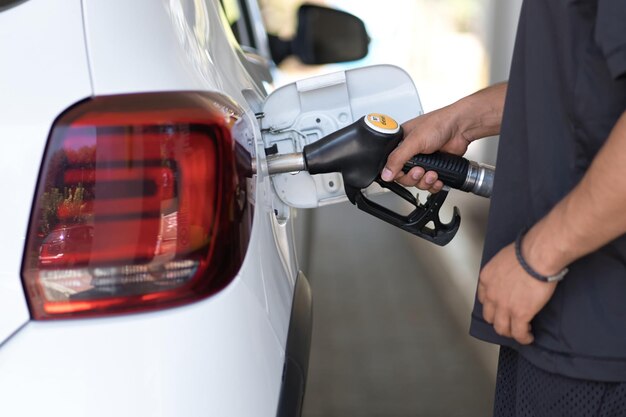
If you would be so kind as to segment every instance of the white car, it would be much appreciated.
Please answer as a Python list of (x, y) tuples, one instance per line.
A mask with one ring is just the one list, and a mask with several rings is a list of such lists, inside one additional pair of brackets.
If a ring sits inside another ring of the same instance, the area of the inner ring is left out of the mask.
[[(256, 1), (166, 0), (2, 0), (0, 4), (0, 169), (5, 200), (0, 205), (0, 217), (4, 219), (0, 241), (0, 416), (299, 416), (306, 378), (311, 324), (311, 296), (306, 277), (299, 270), (295, 247), (293, 207), (310, 207), (342, 199), (341, 178), (333, 182), (303, 174), (281, 176), (274, 185), (264, 166), (266, 148), (287, 152), (349, 123), (372, 108), (391, 114), (412, 104), (412, 111), (394, 115), (401, 121), (415, 115), (417, 94), (404, 73), (389, 66), (349, 71), (285, 86), (270, 96), (272, 64), (269, 46)], [(345, 45), (349, 52), (321, 50), (317, 39), (305, 39), (318, 28), (323, 10), (310, 8), (297, 44), (271, 39), (276, 59), (294, 51), (308, 63), (357, 58), (364, 52)], [(339, 17), (321, 32), (335, 36), (344, 25)], [(255, 158), (259, 173), (251, 176), (251, 159)], [(381, 98), (383, 90), (393, 92), (388, 102)]]

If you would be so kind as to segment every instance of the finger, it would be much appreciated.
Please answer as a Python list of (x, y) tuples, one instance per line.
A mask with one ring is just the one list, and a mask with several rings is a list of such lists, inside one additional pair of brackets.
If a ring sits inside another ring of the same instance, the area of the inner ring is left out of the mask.
[(518, 319), (513, 319), (511, 322), (511, 333), (513, 338), (519, 343), (524, 345), (529, 344), (533, 342), (534, 338), (531, 332), (531, 328), (530, 324), (524, 320)]
[(397, 174), (401, 171), (405, 163), (413, 156), (420, 153), (421, 147), (418, 141), (414, 140), (404, 140), (388, 157), (386, 165), (381, 174), (382, 179), (386, 181), (390, 181), (394, 179)]
[(437, 180), (433, 186), (429, 191), (429, 192), (434, 193), (440, 192), (444, 185), (442, 181), (441, 180)]
[(444, 186), (443, 182), (437, 179), (434, 184), (430, 188), (426, 188), (428, 184), (423, 185), (419, 185), (420, 180), (422, 179), (425, 173), (423, 168), (419, 167), (414, 167), (406, 174), (402, 176), (397, 177), (395, 181), (402, 185), (406, 187), (416, 187), (434, 194), (442, 190)]
[(485, 285), (481, 282), (479, 281), (478, 287), (477, 290), (477, 297), (480, 303), (483, 304), (485, 303), (485, 297), (486, 289)]
[(495, 308), (494, 304), (487, 301), (483, 305), (482, 309), (483, 317), (486, 322), (490, 324), (493, 324), (496, 311)]
[(420, 167), (414, 167), (402, 177), (396, 179), (397, 182), (405, 186), (410, 187), (416, 186), (421, 179), (425, 173), (424, 169)]
[(506, 311), (501, 310), (503, 309), (498, 309), (495, 315), (493, 325), (496, 332), (500, 335), (506, 337), (511, 337), (511, 321), (510, 314)]
[(417, 184), (416, 187), (422, 190), (429, 190), (434, 186), (438, 179), (438, 174), (434, 171), (427, 171)]

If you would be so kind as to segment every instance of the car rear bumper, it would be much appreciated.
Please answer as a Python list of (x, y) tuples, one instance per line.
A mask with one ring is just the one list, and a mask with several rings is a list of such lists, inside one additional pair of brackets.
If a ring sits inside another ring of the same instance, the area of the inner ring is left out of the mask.
[(103, 416), (201, 416), (212, 415), (224, 417), (275, 416), (280, 393), (284, 356), (284, 350), (272, 329), (264, 309), (245, 284), (238, 280), (221, 293), (207, 300), (183, 307), (151, 313), (96, 319), (30, 322), (0, 347), (0, 415), (15, 416), (56, 415), (66, 417)]

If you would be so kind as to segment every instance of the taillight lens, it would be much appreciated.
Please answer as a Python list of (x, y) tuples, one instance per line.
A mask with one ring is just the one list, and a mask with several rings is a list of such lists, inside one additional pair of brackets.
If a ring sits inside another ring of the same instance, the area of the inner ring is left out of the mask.
[(220, 97), (202, 93), (160, 93), (101, 97), (80, 103), (63, 114), (54, 124), (46, 151), (32, 213), (23, 269), (23, 277), (33, 316), (38, 319), (83, 315), (97, 315), (149, 309), (186, 303), (215, 293), (231, 281), (239, 269), (247, 243), (250, 216), (246, 213), (245, 182), (236, 163), (235, 141), (231, 136), (231, 128), (238, 118), (236, 108)]

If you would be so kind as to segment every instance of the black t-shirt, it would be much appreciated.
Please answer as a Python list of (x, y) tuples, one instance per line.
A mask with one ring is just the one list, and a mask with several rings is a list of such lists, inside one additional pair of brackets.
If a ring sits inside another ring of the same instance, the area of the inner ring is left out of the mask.
[[(626, 0), (526, 0), (522, 8), (508, 88), (497, 161), (497, 173), (491, 204), (483, 264), (489, 260), (502, 248), (513, 241), (520, 230), (535, 223), (543, 217), (579, 182), (620, 116), (626, 109)], [(626, 381), (626, 237), (622, 236), (599, 250), (574, 262), (564, 280), (560, 282), (553, 297), (531, 323), (536, 342), (525, 347), (511, 339), (500, 337), (482, 318), (482, 307), (477, 300), (473, 312), (470, 333), (480, 339), (514, 347), (528, 360), (545, 370), (576, 378), (610, 381)]]

